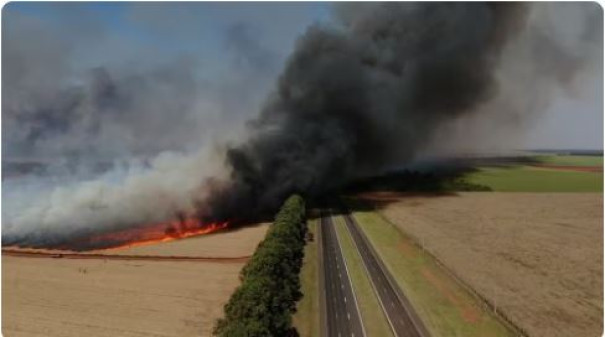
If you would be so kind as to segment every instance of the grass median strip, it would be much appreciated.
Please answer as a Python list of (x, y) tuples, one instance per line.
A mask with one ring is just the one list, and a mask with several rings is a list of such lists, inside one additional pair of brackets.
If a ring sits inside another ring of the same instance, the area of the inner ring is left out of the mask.
[(300, 275), (301, 281), (301, 289), (303, 296), (297, 306), (297, 311), (293, 317), (293, 324), (301, 337), (308, 337), (319, 336), (320, 326), (319, 317), (320, 309), (319, 294), (318, 289), (319, 285), (318, 274), (318, 240), (317, 242), (318, 219), (308, 220), (308, 227), (313, 239), (307, 242), (304, 253), (304, 257), (303, 264)]
[(363, 262), (345, 225), (344, 220), (341, 216), (334, 216), (334, 223), (343, 254), (346, 261), (353, 286), (366, 332), (368, 336), (393, 336), (377, 297), (373, 289), (366, 271), (364, 267)]
[(429, 330), (432, 336), (462, 336), (466, 337), (509, 336), (515, 336), (512, 330), (502, 322), (475, 297), (445, 272), (429, 254), (425, 252), (410, 239), (391, 224), (374, 212), (366, 211), (360, 211), (353, 214), (362, 229), (411, 302), (417, 312)]

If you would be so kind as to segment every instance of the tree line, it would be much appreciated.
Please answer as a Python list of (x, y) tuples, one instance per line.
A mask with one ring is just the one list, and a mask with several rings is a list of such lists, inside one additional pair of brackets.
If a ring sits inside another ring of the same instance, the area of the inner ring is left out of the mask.
[(295, 335), (295, 331), (292, 325), (292, 315), (296, 310), (296, 303), (301, 297), (299, 273), (302, 266), (307, 229), (305, 204), (302, 197), (295, 195), (287, 199), (277, 214), (274, 222), (268, 231), (265, 238), (258, 246), (254, 254), (242, 270), (240, 274), (241, 285), (237, 288), (224, 308), (224, 318), (219, 319), (215, 326), (214, 335), (223, 337), (284, 336)]

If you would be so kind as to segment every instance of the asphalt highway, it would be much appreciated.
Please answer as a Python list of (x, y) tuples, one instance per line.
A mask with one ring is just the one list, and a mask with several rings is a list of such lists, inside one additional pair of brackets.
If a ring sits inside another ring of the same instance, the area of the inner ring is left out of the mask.
[(347, 227), (360, 254), (380, 303), (395, 336), (400, 337), (425, 337), (429, 335), (426, 329), (413, 310), (413, 309), (394, 279), (354, 219), (350, 214), (345, 214), (344, 216)]
[(322, 212), (320, 227), (320, 242), (322, 262), (322, 284), (324, 297), (322, 300), (323, 306), (321, 315), (322, 317), (322, 332), (324, 336), (335, 337), (360, 337), (365, 336), (365, 332), (348, 272), (332, 220), (329, 214)]

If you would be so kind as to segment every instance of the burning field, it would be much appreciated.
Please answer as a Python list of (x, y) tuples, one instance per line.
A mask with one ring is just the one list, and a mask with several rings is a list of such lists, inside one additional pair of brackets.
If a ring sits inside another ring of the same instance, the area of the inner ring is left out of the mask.
[[(209, 336), (215, 320), (221, 316), (223, 305), (239, 282), (238, 274), (246, 260), (239, 258), (251, 255), (259, 241), (263, 238), (268, 225), (263, 224), (214, 235), (194, 237), (182, 240), (133, 247), (90, 252), (80, 254), (91, 258), (58, 258), (60, 253), (55, 251), (47, 258), (32, 258), (2, 254), (2, 323), (4, 335), (12, 337), (55, 336), (158, 336)], [(207, 257), (205, 261), (188, 261), (177, 257)], [(136, 259), (112, 259), (123, 255), (139, 257)], [(98, 257), (92, 254), (105, 254)]]
[(204, 224), (199, 220), (195, 219), (181, 219), (167, 223), (163, 223), (136, 228), (124, 229), (113, 232), (96, 235), (77, 241), (71, 242), (66, 244), (48, 248), (63, 250), (92, 250), (96, 249), (121, 248), (152, 244), (177, 240), (207, 234), (226, 229), (228, 226), (228, 222)]
[[(15, 248), (42, 248), (48, 250), (71, 251), (88, 251), (100, 249), (120, 249), (144, 245), (148, 245), (177, 240), (208, 234), (227, 229), (228, 222), (205, 224), (196, 219), (181, 219), (175, 221), (125, 229), (89, 236), (79, 239), (63, 243), (29, 247), (26, 245), (15, 244)], [(3, 246), (11, 249), (12, 244), (8, 243)]]
[[(217, 95), (208, 97), (207, 79), (194, 77), (197, 69), (178, 57), (166, 67), (136, 59), (149, 67), (140, 68), (110, 63), (82, 69), (63, 63), (79, 54), (57, 42), (48, 47), (46, 41), (91, 40), (77, 27), (43, 28), (23, 19), (17, 5), (9, 7), (3, 60), (8, 71), (3, 78), (4, 158), (2, 245), (84, 250), (167, 240), (257, 221), (273, 213), (286, 197), (295, 192), (313, 200), (360, 177), (379, 174), (390, 168), (410, 165), (427, 154), (477, 150), (495, 144), (500, 148), (516, 148), (515, 141), (545, 113), (553, 97), (583, 89), (600, 67), (600, 13), (593, 4), (567, 6), (502, 3), (411, 4), (389, 3), (368, 5), (352, 4), (335, 5), (329, 22), (310, 25), (294, 42), (292, 51), (252, 103), (243, 95), (253, 84), (241, 89), (242, 105), (212, 106)], [(249, 53), (255, 37), (237, 25), (226, 33), (238, 59)], [(226, 101), (233, 102), (233, 90), (226, 90)], [(242, 114), (232, 120), (227, 112), (234, 110)], [(182, 5), (186, 12), (196, 10)]]
[[(593, 91), (602, 81), (602, 10), (597, 3), (567, 4), (531, 3), (390, 3), (238, 4), (190, 3), (166, 4), (51, 4), (47, 5), (11, 3), (3, 8), (2, 65), (2, 248), (56, 254), (57, 259), (38, 259), (3, 255), (4, 327), (16, 335), (186, 336), (207, 328), (236, 282), (239, 265), (186, 261), (186, 257), (240, 257), (249, 255), (261, 238), (249, 233), (265, 229), (248, 225), (269, 220), (286, 197), (296, 192), (311, 203), (339, 193), (352, 182), (394, 169), (413, 167), (425, 159), (494, 150), (505, 151), (534, 145), (525, 138), (555, 106), (574, 111), (599, 105), (603, 97)], [(163, 257), (147, 261), (126, 258), (138, 254)], [(114, 253), (122, 258), (104, 258)], [(183, 258), (165, 262), (171, 256)]]

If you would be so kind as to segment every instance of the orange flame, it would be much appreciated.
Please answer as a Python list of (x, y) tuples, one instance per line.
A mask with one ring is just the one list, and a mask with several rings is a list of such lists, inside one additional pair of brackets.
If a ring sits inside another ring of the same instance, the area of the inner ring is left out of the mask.
[(170, 241), (201, 235), (208, 234), (223, 229), (227, 228), (229, 222), (204, 224), (202, 221), (196, 218), (184, 218), (162, 223), (121, 230), (116, 232), (100, 234), (86, 239), (85, 241), (76, 243), (75, 246), (84, 248), (119, 249)]

